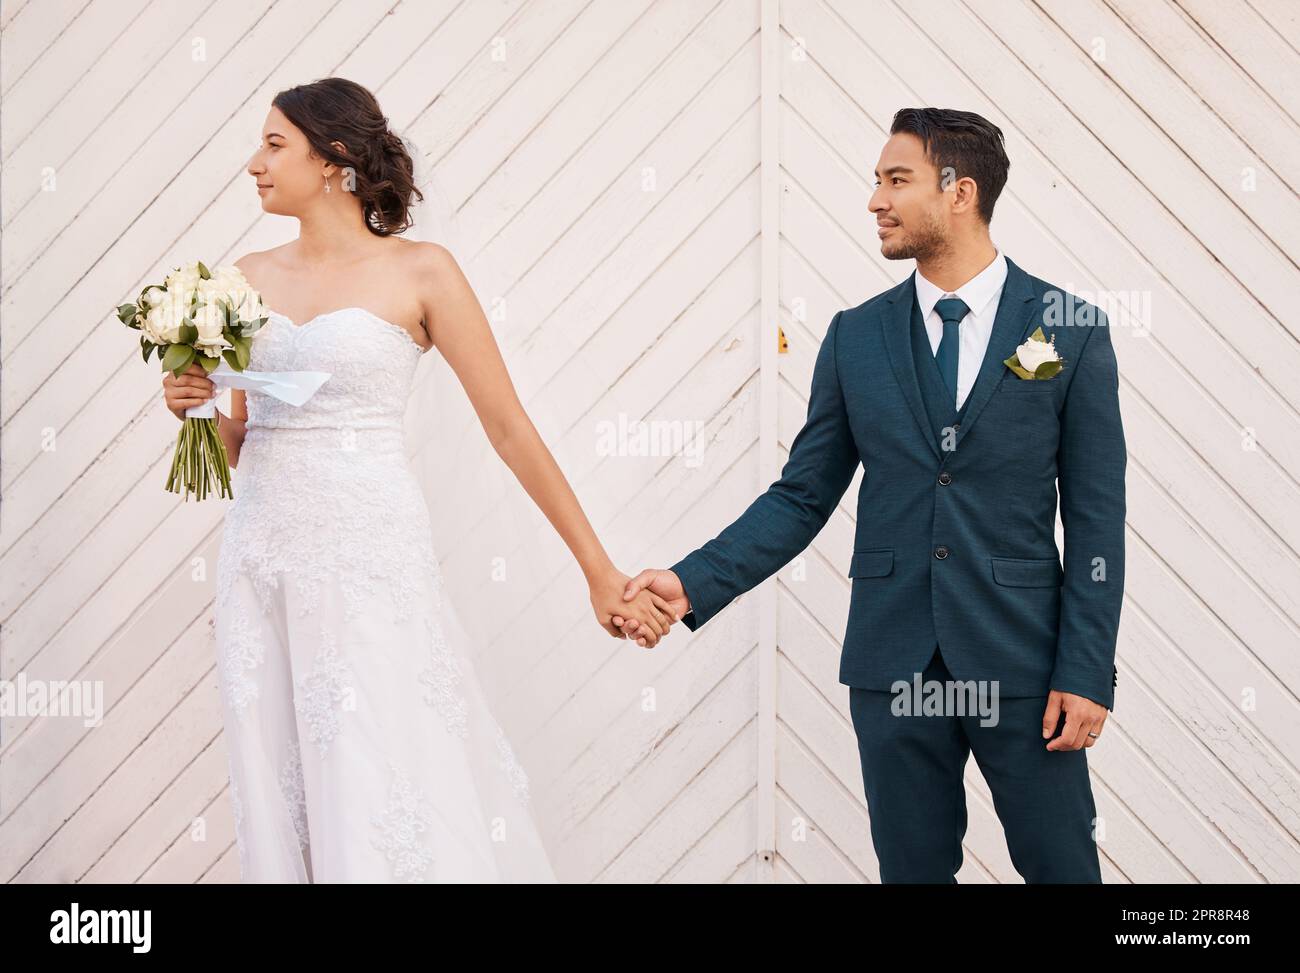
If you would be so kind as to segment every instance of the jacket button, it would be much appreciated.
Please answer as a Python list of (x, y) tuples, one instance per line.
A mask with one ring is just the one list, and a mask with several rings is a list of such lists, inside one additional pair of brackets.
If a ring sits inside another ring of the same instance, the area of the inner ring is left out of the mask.
[(940, 545), (934, 549), (934, 556), (938, 559), (943, 559), (947, 557), (949, 553), (947, 546)]
[(952, 478), (951, 473), (944, 471), (938, 475), (938, 483), (945, 486), (951, 482)]

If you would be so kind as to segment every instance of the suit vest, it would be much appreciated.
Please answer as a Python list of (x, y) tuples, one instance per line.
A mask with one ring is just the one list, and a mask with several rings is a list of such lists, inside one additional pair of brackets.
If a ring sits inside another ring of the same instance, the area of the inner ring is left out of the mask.
[(944, 428), (958, 425), (970, 401), (969, 393), (960, 410), (956, 408), (953, 397), (949, 392), (943, 380), (934, 352), (931, 348), (927, 332), (918, 302), (914, 294), (912, 308), (910, 333), (913, 351), (913, 360), (925, 407), (936, 442), (942, 451)]

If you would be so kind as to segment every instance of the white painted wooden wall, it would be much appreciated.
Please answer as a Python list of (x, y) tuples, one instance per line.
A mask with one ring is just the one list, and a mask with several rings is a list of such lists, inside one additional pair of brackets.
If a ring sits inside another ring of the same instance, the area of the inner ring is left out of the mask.
[[(211, 636), (212, 590), (223, 503), (185, 504), (162, 490), (176, 429), (150, 367), (108, 310), (178, 261), (202, 255), (221, 263), (292, 237), (293, 222), (263, 215), (244, 169), (275, 91), (333, 73), (370, 86), (394, 124), (421, 147), (449, 213), (446, 238), (483, 299), (519, 390), (612, 556), (625, 571), (668, 564), (716, 534), (776, 477), (804, 417), (814, 356), (832, 314), (890, 286), (912, 268), (881, 260), (866, 204), (878, 153), (895, 109), (926, 104), (975, 109), (1003, 127), (1013, 168), (993, 224), (995, 242), (1027, 270), (1078, 292), (1139, 296), (1115, 337), (1129, 450), (1127, 583), (1116, 713), (1090, 756), (1107, 882), (1243, 882), (1300, 880), (1300, 516), (1300, 365), (1298, 156), (1300, 11), (1286, 0), (404, 0), (0, 0), (0, 679), (91, 680), (104, 690), (104, 723), (16, 715), (0, 718), (0, 881), (237, 881)], [(428, 355), (408, 420), (412, 460), (426, 482), (445, 576), (477, 650), (479, 674), (529, 770), (544, 833), (563, 881), (877, 881), (840, 657), (857, 480), (809, 551), (692, 636), (682, 625), (653, 653), (612, 640), (593, 625), (580, 572), (485, 442), (451, 370)], [(1017, 881), (983, 779), (971, 761), (964, 881)], [(702, 423), (701, 462), (670, 450), (623, 456), (602, 447), (602, 423)]]

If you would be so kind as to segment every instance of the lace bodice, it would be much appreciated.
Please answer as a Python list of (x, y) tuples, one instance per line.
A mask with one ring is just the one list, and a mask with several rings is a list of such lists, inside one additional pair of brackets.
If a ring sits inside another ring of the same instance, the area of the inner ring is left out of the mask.
[(247, 391), (248, 422), (235, 474), (233, 503), (227, 512), (218, 573), (218, 606), (224, 604), (236, 572), (249, 572), (265, 605), (282, 569), (292, 569), (299, 588), (303, 615), (315, 609), (322, 580), (331, 575), (341, 578), (347, 610), (353, 614), (380, 585), (390, 590), (398, 618), (408, 617), (423, 571), (439, 571), (428, 540), (430, 528), (427, 506), (406, 458), (403, 419), (422, 349), (406, 330), (360, 307), (329, 311), (299, 326), (274, 311), (252, 342), (249, 368), (260, 371), (313, 370), (330, 372), (330, 377), (303, 407), (294, 407), (254, 390)]
[(299, 326), (275, 311), (253, 341), (249, 367), (255, 370), (314, 370), (331, 372), (331, 377), (303, 407), (295, 407), (259, 392), (247, 392), (248, 427), (287, 429), (393, 429), (400, 434), (407, 400), (422, 350), (406, 330), (360, 307), (348, 307), (322, 314)]

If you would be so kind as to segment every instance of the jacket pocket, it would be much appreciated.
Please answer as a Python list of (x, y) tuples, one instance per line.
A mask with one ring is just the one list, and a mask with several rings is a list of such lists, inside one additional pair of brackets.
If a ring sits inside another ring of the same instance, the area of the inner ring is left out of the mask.
[(1006, 392), (1013, 393), (1044, 394), (1053, 388), (1060, 376), (1059, 372), (1057, 376), (1051, 379), (1022, 379), (1014, 375), (1010, 375), (1004, 378), (999, 388), (999, 393)]
[(888, 576), (892, 571), (894, 550), (890, 549), (874, 549), (868, 550), (853, 551), (848, 576), (853, 578), (864, 577), (875, 577)]
[(993, 578), (1000, 585), (1016, 587), (1059, 587), (1063, 579), (1063, 572), (1059, 563), (1055, 558), (1039, 559), (1027, 559), (992, 557), (991, 561)]

